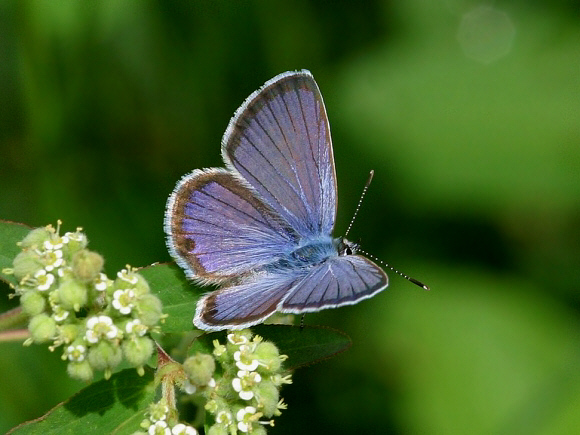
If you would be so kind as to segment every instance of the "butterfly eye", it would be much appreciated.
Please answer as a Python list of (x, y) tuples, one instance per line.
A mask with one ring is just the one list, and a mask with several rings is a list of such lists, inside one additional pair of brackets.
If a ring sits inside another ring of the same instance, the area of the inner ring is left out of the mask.
[(356, 253), (358, 249), (359, 245), (356, 243), (351, 242), (347, 240), (343, 237), (344, 238), (338, 239), (338, 251), (340, 256), (352, 255)]

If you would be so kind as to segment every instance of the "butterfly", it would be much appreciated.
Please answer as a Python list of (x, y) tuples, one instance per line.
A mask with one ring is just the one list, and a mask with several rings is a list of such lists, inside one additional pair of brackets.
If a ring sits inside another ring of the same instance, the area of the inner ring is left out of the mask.
[(333, 237), (337, 208), (337, 183), (329, 124), (322, 96), (317, 84), (309, 70), (282, 72), (249, 96), (232, 117), (223, 137), (221, 151), (226, 168), (197, 169), (181, 178), (167, 202), (164, 227), (169, 251), (188, 277), (204, 285), (211, 284), (219, 286), (198, 300), (193, 324), (202, 330), (240, 329), (260, 323), (276, 312), (299, 314), (354, 304), (371, 297), (387, 287), (388, 278), (385, 272), (371, 260), (357, 253), (358, 245), (341, 237)]

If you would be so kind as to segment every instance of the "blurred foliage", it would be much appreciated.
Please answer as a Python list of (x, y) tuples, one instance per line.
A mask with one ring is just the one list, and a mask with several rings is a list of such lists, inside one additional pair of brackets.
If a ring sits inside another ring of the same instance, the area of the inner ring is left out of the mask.
[[(270, 433), (490, 433), (563, 434), (580, 432), (580, 322), (580, 34), (578, 1), (494, 2), (492, 7), (469, 1), (242, 1), (58, 1), (5, 0), (0, 8), (0, 217), (38, 227), (62, 218), (66, 232), (81, 224), (91, 239), (90, 247), (106, 256), (109, 274), (129, 263), (136, 266), (168, 260), (162, 227), (165, 201), (180, 176), (198, 167), (222, 166), (218, 145), (229, 118), (246, 97), (268, 79), (285, 70), (308, 68), (314, 73), (324, 96), (333, 132), (340, 198), (337, 235), (345, 230), (369, 170), (375, 168), (375, 178), (350, 237), (361, 237), (364, 248), (432, 286), (428, 294), (392, 275), (389, 291), (359, 305), (307, 316), (306, 323), (333, 325), (351, 334), (354, 345), (350, 351), (326, 363), (298, 371), (284, 395), (290, 407)], [(2, 344), (0, 368), (0, 432), (43, 413), (83, 385), (67, 380), (58, 355), (39, 349)], [(15, 303), (2, 297), (4, 309)]]

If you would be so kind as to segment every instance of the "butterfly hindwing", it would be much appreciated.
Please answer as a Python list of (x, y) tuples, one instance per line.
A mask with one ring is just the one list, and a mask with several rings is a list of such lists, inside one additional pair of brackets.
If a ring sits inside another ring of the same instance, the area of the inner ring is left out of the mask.
[(295, 285), (280, 305), (279, 312), (300, 313), (316, 311), (326, 308), (332, 308), (340, 306), (354, 304), (373, 295), (387, 287), (389, 279), (382, 269), (366, 258), (358, 255), (333, 256), (320, 264), (312, 267), (308, 274), (299, 282)]
[(203, 329), (238, 329), (262, 322), (276, 311), (297, 314), (345, 305), (354, 304), (373, 295), (387, 287), (388, 281), (386, 274), (370, 260), (357, 255), (331, 257), (320, 264), (294, 271), (281, 271), (262, 273), (230, 286), (223, 287), (205, 296), (198, 304), (194, 324)]
[(302, 277), (290, 274), (264, 273), (239, 283), (223, 287), (205, 296), (198, 302), (194, 322), (196, 326), (204, 330), (233, 329), (241, 329), (262, 322), (276, 311), (281, 301), (300, 278)]

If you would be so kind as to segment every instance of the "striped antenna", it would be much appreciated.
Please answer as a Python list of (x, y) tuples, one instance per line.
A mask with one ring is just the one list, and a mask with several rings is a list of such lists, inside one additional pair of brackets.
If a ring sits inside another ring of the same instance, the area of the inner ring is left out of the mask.
[(362, 204), (362, 202), (371, 183), (374, 175), (374, 170), (371, 170), (367, 181), (364, 187), (353, 216), (350, 222), (345, 234), (344, 233), (344, 237), (346, 237), (350, 231), (359, 211)]
[(418, 280), (407, 275), (394, 268), (394, 267), (385, 262), (373, 255), (360, 249), (357, 249), (357, 252), (360, 252), (366, 256), (377, 262), (378, 262), (400, 276), (406, 279), (416, 285), (426, 290), (430, 290), (430, 287), (424, 284)]

